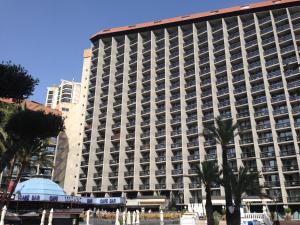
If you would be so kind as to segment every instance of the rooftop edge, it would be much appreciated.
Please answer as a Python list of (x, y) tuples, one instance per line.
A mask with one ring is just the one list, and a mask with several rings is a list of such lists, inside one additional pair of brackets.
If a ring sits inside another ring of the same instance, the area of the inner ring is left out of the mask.
[(90, 41), (96, 38), (100, 38), (102, 36), (111, 34), (119, 32), (124, 32), (141, 29), (142, 28), (149, 28), (161, 25), (166, 25), (178, 22), (180, 22), (212, 16), (225, 14), (234, 12), (251, 10), (252, 9), (257, 9), (265, 7), (284, 4), (296, 2), (300, 2), (299, 0), (268, 0), (263, 2), (246, 4), (222, 9), (210, 10), (212, 11), (198, 13), (182, 16), (166, 19), (148, 22), (130, 25), (128, 26), (124, 26), (102, 30), (96, 33), (90, 37)]

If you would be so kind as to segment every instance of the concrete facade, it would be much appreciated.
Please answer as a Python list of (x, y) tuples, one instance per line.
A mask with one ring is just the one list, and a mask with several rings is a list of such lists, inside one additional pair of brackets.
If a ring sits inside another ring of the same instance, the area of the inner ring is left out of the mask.
[(84, 126), (84, 120), (88, 87), (89, 77), (90, 71), (91, 49), (85, 49), (83, 56), (83, 64), (81, 84), (80, 97), (78, 97), (78, 101), (76, 104), (72, 104), (67, 114), (65, 114), (65, 131), (59, 137), (57, 152), (55, 171), (55, 176), (52, 178), (56, 181), (63, 187), (67, 194), (76, 194), (77, 190), (77, 186), (78, 178), (80, 157), (82, 146), (81, 142)]
[[(299, 1), (267, 1), (256, 6), (241, 6), (237, 11), (223, 10), (224, 14), (210, 12), (207, 16), (164, 24), (147, 26), (138, 25), (125, 29), (115, 29), (95, 35), (92, 39), (93, 44), (87, 101), (78, 184), (78, 193), (83, 195), (104, 196), (126, 196), (133, 199), (139, 196), (164, 195), (174, 198), (179, 205), (197, 202), (205, 197), (205, 190), (198, 181), (194, 167), (204, 160), (216, 160), (221, 166), (221, 148), (215, 141), (209, 138), (203, 126), (214, 123), (214, 118), (220, 115), (224, 119), (231, 118), (239, 124), (239, 133), (231, 143), (228, 158), (235, 173), (240, 166), (246, 166), (253, 170), (262, 171), (262, 177), (259, 181), (270, 195), (275, 196), (279, 204), (300, 204), (299, 148), (300, 134), (300, 97), (295, 90), (299, 88), (300, 9)], [(213, 190), (213, 198), (224, 198), (224, 189), (216, 186)]]

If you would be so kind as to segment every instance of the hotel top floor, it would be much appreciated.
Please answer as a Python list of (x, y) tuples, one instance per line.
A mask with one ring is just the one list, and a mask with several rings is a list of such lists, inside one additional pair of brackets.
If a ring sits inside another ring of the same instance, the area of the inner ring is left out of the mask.
[[(119, 27), (107, 29), (102, 30), (93, 35), (90, 39), (93, 42), (99, 39), (103, 39), (109, 37), (115, 37), (127, 34), (141, 33), (145, 31), (154, 30), (158, 30), (163, 28), (176, 27), (176, 26), (190, 24), (195, 23), (199, 23), (207, 21), (213, 21), (217, 22), (218, 19), (225, 18), (229, 18), (226, 22), (227, 27), (234, 26), (231, 23), (230, 17), (241, 15), (245, 15), (245, 16), (241, 18), (244, 25), (251, 22), (247, 20), (250, 18), (246, 15), (252, 13), (263, 12), (263, 11), (277, 9), (300, 5), (300, 0), (268, 0), (263, 2), (248, 4), (227, 8), (214, 10), (206, 12), (198, 13), (187, 15), (166, 19), (143, 23), (135, 24)], [(261, 18), (257, 18), (262, 20), (267, 18)], [(216, 25), (220, 27), (220, 24)], [(211, 24), (213, 27), (214, 23)]]

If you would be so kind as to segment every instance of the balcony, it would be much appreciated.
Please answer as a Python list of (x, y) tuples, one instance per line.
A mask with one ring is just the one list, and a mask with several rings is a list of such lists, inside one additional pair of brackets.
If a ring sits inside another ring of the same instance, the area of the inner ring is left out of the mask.
[(219, 102), (218, 106), (220, 107), (218, 108), (227, 107), (225, 106), (230, 106), (230, 100), (225, 100), (220, 102)]
[(101, 191), (101, 186), (93, 186), (92, 189), (92, 191)]
[(182, 155), (176, 155), (178, 156), (173, 156), (171, 157), (171, 161), (181, 161), (182, 159)]
[(256, 80), (262, 78), (263, 78), (263, 77), (262, 73), (257, 73), (250, 76), (250, 81)]
[[(145, 126), (150, 125), (150, 120), (146, 120), (141, 122), (141, 126)], [(144, 112), (145, 112), (145, 111), (144, 110)]]
[(182, 147), (182, 143), (173, 143), (175, 144), (171, 144), (171, 147), (172, 149), (177, 148), (181, 148)]
[(241, 157), (242, 159), (246, 159), (250, 158), (255, 157), (255, 152), (253, 151), (248, 151), (250, 152), (245, 152), (241, 153)]
[(108, 187), (108, 191), (113, 191), (117, 190), (118, 186), (116, 185), (111, 185), (109, 186)]
[(79, 178), (82, 179), (86, 179), (87, 178), (87, 174), (79, 174)]
[(197, 147), (199, 146), (199, 142), (197, 141), (194, 141), (187, 143), (187, 146), (188, 148)]
[(195, 160), (199, 160), (200, 158), (201, 157), (197, 154), (193, 155), (188, 156), (188, 160), (190, 161)]
[(215, 146), (216, 145), (216, 141), (214, 140), (207, 140), (209, 141), (205, 141), (204, 144), (205, 147), (211, 146)]
[(198, 133), (198, 128), (195, 128), (187, 130), (187, 135), (199, 134)]
[(293, 164), (295, 165), (283, 165), (282, 170), (284, 172), (294, 171), (298, 171), (299, 169), (297, 164)]
[(189, 169), (188, 172), (189, 175), (197, 175), (198, 173), (197, 169)]
[(130, 164), (134, 163), (134, 158), (127, 158), (129, 159), (125, 159), (125, 164)]
[(283, 101), (285, 101), (285, 96), (284, 95), (281, 95), (273, 97), (271, 99), (272, 104), (273, 103)]
[(134, 146), (127, 146), (126, 148), (125, 146), (125, 151), (134, 151)]
[(94, 163), (95, 166), (101, 166), (103, 163), (103, 159), (99, 159), (101, 160), (96, 160)]
[(258, 144), (263, 144), (273, 142), (273, 138), (272, 137), (269, 137), (265, 138), (259, 138), (258, 140)]
[(235, 88), (234, 90), (234, 94), (239, 94), (245, 92), (246, 92), (246, 87), (238, 87), (240, 88)]
[(262, 152), (260, 153), (260, 157), (263, 158), (275, 157), (276, 156), (274, 151), (265, 151), (267, 152)]
[(255, 112), (254, 116), (255, 114), (255, 117), (268, 116), (269, 114), (268, 110), (260, 110), (256, 112)]
[(166, 189), (166, 184), (162, 183), (161, 184), (157, 184), (155, 185), (155, 189)]
[(289, 196), (288, 198), (287, 196), (287, 201), (290, 202), (300, 202), (300, 196)]
[(214, 153), (212, 154), (206, 154), (205, 156), (205, 160), (216, 160), (217, 159), (217, 155)]
[(287, 123), (276, 123), (275, 128), (277, 129), (286, 128), (290, 127), (290, 122), (285, 122)]
[(140, 173), (140, 176), (149, 176), (150, 175), (150, 171), (148, 170), (144, 171), (140, 171), (139, 175)]
[(273, 113), (274, 117), (275, 115), (279, 115), (288, 113), (288, 109), (286, 108), (280, 108), (282, 109), (274, 110)]
[(256, 104), (265, 103), (266, 101), (266, 97), (262, 97), (254, 99), (253, 100), (253, 104), (255, 105)]
[(278, 181), (268, 181), (264, 183), (264, 186), (267, 187), (279, 187), (280, 186), (280, 182)]
[[(155, 147), (156, 150), (161, 150), (166, 148), (166, 145), (164, 144), (159, 144), (155, 145)], [(150, 146), (149, 147), (150, 149)]]
[(281, 157), (292, 156), (296, 155), (295, 149), (292, 149), (288, 150), (282, 150), (280, 151), (280, 155)]
[[(287, 187), (291, 187), (300, 186), (300, 180), (288, 180), (285, 182), (285, 186)], [(300, 202), (300, 198), (299, 196), (299, 200)]]
[(78, 187), (78, 192), (82, 192), (86, 191), (86, 187), (84, 186), (80, 187)]
[(251, 88), (252, 93), (253, 92), (262, 91), (265, 89), (263, 84), (259, 85), (256, 85)]
[(171, 120), (171, 124), (180, 123), (181, 123), (181, 118), (179, 117), (180, 118), (175, 118)]
[(133, 185), (132, 184), (130, 185), (124, 185), (123, 188), (125, 190), (133, 190)]
[(163, 176), (166, 175), (166, 170), (157, 170), (156, 172), (155, 170), (155, 175), (159, 176)]
[(143, 185), (139, 185), (139, 189), (142, 190), (146, 190), (150, 189), (150, 185), (148, 184), (141, 184)]
[(237, 114), (237, 118), (242, 118), (249, 117), (249, 115), (250, 117), (249, 112), (242, 112)]
[(127, 177), (128, 177), (134, 176), (134, 171), (126, 171), (125, 173), (124, 171), (124, 176)]
[(262, 172), (274, 172), (278, 170), (277, 166), (263, 166), (262, 168)]
[(256, 126), (257, 131), (258, 130), (262, 130), (271, 128), (271, 124), (270, 123), (266, 123), (264, 124), (260, 124)]
[(189, 186), (190, 189), (196, 189), (201, 188), (201, 183), (190, 183)]
[[(197, 115), (193, 115), (193, 116), (188, 117), (186, 120), (187, 123), (195, 121), (197, 121), (198, 117), (197, 119)], [(181, 120), (180, 119), (180, 121), (181, 121)]]
[(175, 105), (177, 106), (173, 106), (170, 110), (172, 112), (178, 111), (181, 110), (181, 106), (179, 105)]
[(82, 166), (80, 167), (87, 166), (88, 166), (88, 161), (82, 161), (80, 165)]
[(293, 141), (293, 136), (285, 136), (281, 137), (278, 137), (278, 142), (282, 142)]
[(150, 162), (150, 158), (145, 157), (140, 159), (140, 163), (149, 163)]
[(166, 156), (159, 156), (161, 157), (156, 157), (155, 160), (157, 162), (165, 162), (166, 160)]
[(109, 160), (110, 165), (113, 164), (118, 164), (119, 162), (119, 160)]
[(109, 172), (108, 176), (109, 174), (109, 177), (117, 177), (118, 176), (118, 172), (116, 171), (114, 172)]
[(183, 174), (183, 170), (181, 169), (175, 169), (177, 170), (172, 170), (172, 175), (182, 175)]
[(293, 81), (295, 82), (291, 82), (287, 84), (287, 87), (290, 88), (299, 88), (300, 86), (300, 81)]
[(235, 104), (237, 105), (235, 106), (238, 106), (248, 104), (248, 99), (246, 98), (242, 99), (237, 100)]
[(281, 72), (278, 70), (274, 70), (276, 71), (269, 72), (267, 75), (267, 76), (269, 79), (275, 77), (281, 76)]
[(242, 139), (238, 142), (242, 145), (247, 144), (249, 144), (253, 143), (253, 139), (251, 138), (247, 138), (246, 139)]
[(183, 183), (174, 183), (176, 184), (172, 184), (172, 189), (182, 189), (184, 187)]

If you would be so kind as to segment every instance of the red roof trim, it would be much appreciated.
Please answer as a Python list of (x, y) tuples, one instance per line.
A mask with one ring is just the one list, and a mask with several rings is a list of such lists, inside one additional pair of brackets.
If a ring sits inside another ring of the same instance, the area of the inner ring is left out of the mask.
[(124, 32), (132, 30), (137, 30), (137, 29), (154, 27), (158, 25), (165, 25), (173, 23), (185, 21), (194, 19), (203, 18), (213, 15), (219, 15), (246, 10), (255, 9), (271, 6), (278, 4), (284, 4), (296, 2), (300, 2), (299, 0), (269, 0), (262, 2), (249, 4), (227, 8), (214, 10), (207, 12), (197, 13), (189, 15), (172, 18), (161, 20), (143, 23), (128, 26), (124, 26), (115, 28), (107, 29), (102, 30), (93, 35), (92, 35), (91, 39), (98, 38), (96, 37), (100, 38), (103, 35), (111, 34), (119, 32)]

